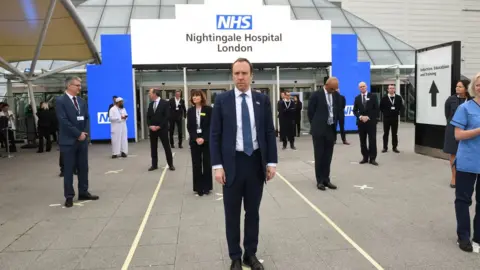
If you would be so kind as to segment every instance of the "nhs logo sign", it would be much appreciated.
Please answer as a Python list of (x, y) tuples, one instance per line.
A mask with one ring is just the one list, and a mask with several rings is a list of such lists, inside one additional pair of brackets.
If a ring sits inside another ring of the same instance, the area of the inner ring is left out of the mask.
[(98, 112), (97, 115), (97, 120), (98, 124), (110, 124), (109, 118), (108, 116), (108, 112)]
[(252, 28), (252, 15), (216, 15), (216, 29), (219, 30), (251, 30)]
[(353, 111), (353, 105), (348, 105), (345, 107), (344, 114), (346, 116), (354, 116)]

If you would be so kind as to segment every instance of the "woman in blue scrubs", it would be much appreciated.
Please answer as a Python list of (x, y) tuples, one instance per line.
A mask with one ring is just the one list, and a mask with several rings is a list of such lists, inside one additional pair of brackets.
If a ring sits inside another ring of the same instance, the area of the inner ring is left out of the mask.
[[(467, 252), (472, 252), (474, 246), (480, 248), (480, 186), (477, 181), (480, 174), (480, 76), (479, 72), (473, 79), (470, 85), (470, 95), (476, 97), (459, 106), (451, 122), (450, 122), (455, 128), (455, 137), (459, 142), (456, 158), (456, 179), (455, 206), (457, 225), (458, 244), (460, 249)], [(471, 223), (470, 219), (469, 208), (472, 203), (472, 196), (475, 190), (476, 209), (473, 224), (473, 246), (471, 240)]]

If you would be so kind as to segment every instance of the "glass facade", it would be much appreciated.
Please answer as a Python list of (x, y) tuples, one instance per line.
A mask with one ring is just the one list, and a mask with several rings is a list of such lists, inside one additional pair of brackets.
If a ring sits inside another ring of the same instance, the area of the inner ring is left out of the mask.
[[(291, 5), (291, 19), (308, 20), (315, 19), (332, 21), (332, 34), (356, 34), (358, 39), (358, 57), (360, 61), (368, 61), (375, 65), (413, 65), (415, 54), (414, 48), (391, 35), (349, 12), (338, 7), (327, 0), (263, 0), (265, 5)], [(173, 19), (175, 15), (175, 4), (203, 4), (203, 0), (81, 0), (72, 2), (76, 5), (80, 17), (86, 26), (99, 51), (100, 49), (100, 35), (105, 34), (123, 34), (130, 33), (130, 19)], [(38, 61), (36, 70), (43, 69), (50, 70), (72, 63), (67, 61)], [(20, 71), (30, 66), (30, 62), (13, 63)], [(74, 69), (83, 70), (86, 66), (81, 66)]]

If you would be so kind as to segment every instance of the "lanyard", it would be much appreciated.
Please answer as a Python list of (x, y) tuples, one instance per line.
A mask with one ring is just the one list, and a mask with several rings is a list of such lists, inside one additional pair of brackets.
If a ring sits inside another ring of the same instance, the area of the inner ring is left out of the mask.
[(200, 109), (196, 109), (196, 117), (197, 129), (200, 129), (200, 119), (201, 109), (199, 110)]
[(288, 102), (288, 106), (287, 103), (285, 100), (283, 101), (286, 107), (287, 110), (290, 106), (291, 104), (291, 102)]
[(393, 101), (389, 95), (388, 98), (391, 104), (394, 105), (395, 103), (395, 96), (393, 96)]

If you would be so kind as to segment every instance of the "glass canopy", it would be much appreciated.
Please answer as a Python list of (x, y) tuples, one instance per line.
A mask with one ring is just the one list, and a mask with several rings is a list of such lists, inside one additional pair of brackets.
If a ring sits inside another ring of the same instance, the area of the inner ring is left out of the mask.
[[(356, 34), (358, 41), (358, 61), (368, 61), (375, 65), (414, 65), (415, 49), (411, 46), (351, 13), (338, 7), (327, 0), (263, 0), (265, 5), (291, 5), (291, 18), (299, 20), (323, 19), (332, 21), (332, 34)], [(80, 0), (75, 2), (79, 14), (100, 52), (100, 35), (105, 34), (123, 34), (130, 33), (130, 19), (174, 19), (175, 4), (203, 4), (203, 0)], [(40, 61), (36, 64), (38, 69), (50, 70), (72, 63), (67, 61)], [(30, 67), (30, 62), (21, 62), (13, 64), (21, 70)], [(86, 67), (82, 66), (75, 69), (83, 69)]]

